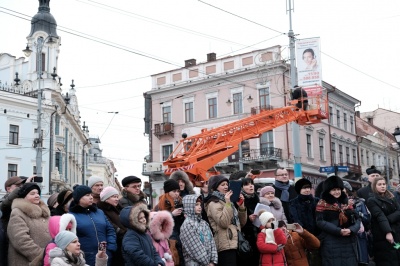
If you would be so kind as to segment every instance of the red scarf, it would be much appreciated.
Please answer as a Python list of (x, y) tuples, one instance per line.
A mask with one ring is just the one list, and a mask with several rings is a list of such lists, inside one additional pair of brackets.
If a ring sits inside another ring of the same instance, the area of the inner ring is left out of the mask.
[(316, 211), (318, 212), (322, 212), (326, 210), (335, 211), (339, 212), (339, 221), (340, 225), (341, 225), (345, 224), (348, 220), (348, 219), (344, 212), (346, 210), (351, 210), (353, 209), (353, 205), (341, 204), (340, 208), (338, 203), (330, 204), (325, 201), (326, 200), (321, 199), (318, 203), (316, 207)]

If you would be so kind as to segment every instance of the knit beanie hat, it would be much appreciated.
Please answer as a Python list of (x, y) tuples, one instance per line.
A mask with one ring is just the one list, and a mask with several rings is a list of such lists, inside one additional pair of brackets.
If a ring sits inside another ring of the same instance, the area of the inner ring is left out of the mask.
[(169, 179), (164, 182), (164, 192), (167, 193), (174, 190), (178, 190), (180, 189), (179, 184), (178, 182), (172, 179)]
[(53, 207), (56, 202), (57, 202), (57, 198), (59, 193), (55, 193), (53, 194), (49, 197), (47, 201), (47, 205), (50, 207)]
[(104, 202), (105, 201), (109, 198), (114, 195), (119, 195), (119, 192), (113, 187), (109, 186), (105, 188), (104, 188), (100, 194), (100, 200)]
[(125, 187), (132, 183), (140, 183), (142, 182), (141, 179), (135, 176), (129, 176), (125, 177), (122, 181), (122, 186)]
[(271, 212), (265, 211), (259, 216), (259, 219), (261, 223), (261, 225), (265, 227), (268, 222), (271, 218), (274, 218), (274, 216)]
[(208, 188), (214, 191), (216, 191), (218, 187), (221, 183), (225, 181), (229, 182), (228, 178), (222, 175), (214, 175), (216, 176), (211, 176), (208, 182)]
[(91, 194), (92, 192), (91, 188), (87, 186), (83, 185), (80, 185), (76, 187), (73, 192), (73, 198), (75, 203), (78, 204), (79, 204), (80, 199), (84, 196), (88, 194)]
[(91, 176), (88, 181), (88, 187), (92, 188), (96, 183), (100, 182), (104, 182), (102, 178), (97, 176)]
[(72, 191), (68, 189), (62, 191), (58, 194), (57, 201), (59, 205), (64, 206), (72, 197)]
[(70, 243), (77, 238), (76, 234), (73, 233), (69, 231), (62, 231), (58, 233), (55, 238), (55, 242), (57, 246), (58, 247), (63, 250), (65, 250)]
[(274, 192), (275, 194), (275, 189), (271, 186), (267, 186), (263, 187), (260, 191), (260, 197), (264, 197), (267, 192)]
[(311, 188), (312, 186), (311, 182), (308, 179), (302, 178), (297, 181), (296, 180), (295, 187), (295, 192), (296, 190), (297, 194), (300, 194), (301, 189), (305, 186)]
[(33, 190), (36, 189), (38, 190), (39, 195), (41, 194), (41, 190), (39, 186), (35, 183), (31, 183), (33, 182), (29, 183), (25, 183), (22, 187), (21, 186), (18, 192), (18, 197), (21, 198), (25, 198), (28, 193)]
[(352, 188), (352, 187), (349, 182), (344, 180), (343, 182), (344, 188), (345, 188), (350, 191), (354, 190)]

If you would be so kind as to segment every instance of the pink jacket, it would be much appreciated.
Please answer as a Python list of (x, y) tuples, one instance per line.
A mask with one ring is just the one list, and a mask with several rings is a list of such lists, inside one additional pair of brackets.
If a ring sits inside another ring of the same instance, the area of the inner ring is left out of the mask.
[(55, 243), (54, 242), (55, 237), (59, 232), (64, 230), (68, 230), (76, 234), (76, 225), (77, 225), (75, 217), (71, 214), (67, 213), (60, 216), (54, 216), (50, 217), (48, 226), (49, 228), (50, 235), (52, 239), (52, 242), (48, 243), (45, 249), (45, 253), (44, 260), (43, 262), (44, 266), (50, 266), (50, 258), (49, 254), (51, 250), (57, 247)]
[[(168, 242), (169, 238), (172, 234), (174, 223), (171, 213), (167, 211), (160, 211), (156, 212), (151, 212), (150, 215), (149, 234), (152, 238), (153, 244), (156, 250), (159, 254), (162, 259), (165, 260), (165, 266), (174, 266), (174, 262), (172, 258), (172, 254)], [(165, 256), (166, 253), (170, 255)]]

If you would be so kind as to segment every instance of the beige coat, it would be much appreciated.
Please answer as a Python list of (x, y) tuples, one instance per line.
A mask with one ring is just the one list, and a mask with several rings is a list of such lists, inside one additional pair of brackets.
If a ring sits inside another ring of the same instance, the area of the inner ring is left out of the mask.
[(223, 201), (219, 200), (218, 202), (214, 201), (209, 201), (206, 205), (206, 209), (208, 218), (211, 226), (214, 233), (214, 238), (218, 252), (225, 251), (223, 250), (237, 249), (238, 240), (237, 231), (238, 230), (240, 231), (242, 227), (246, 224), (247, 218), (247, 214), (246, 209), (242, 210), (238, 209), (238, 213), (240, 224), (240, 226), (236, 226), (232, 224), (232, 220), (234, 212), (231, 206), (229, 206)]
[(50, 212), (46, 204), (41, 201), (39, 205), (33, 204), (26, 200), (21, 198), (18, 198), (13, 201), (11, 215), (8, 227), (9, 247), (8, 261), (10, 266), (41, 265), (43, 259), (44, 249), (47, 244), (51, 241), (51, 237), (49, 233), (48, 222), (50, 216)]

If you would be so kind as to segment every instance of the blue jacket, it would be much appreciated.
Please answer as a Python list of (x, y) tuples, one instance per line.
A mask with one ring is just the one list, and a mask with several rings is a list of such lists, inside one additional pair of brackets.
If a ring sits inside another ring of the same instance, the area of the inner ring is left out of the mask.
[(81, 249), (84, 251), (86, 263), (90, 265), (95, 265), (96, 255), (98, 252), (98, 243), (105, 241), (107, 242), (108, 265), (112, 265), (112, 252), (117, 250), (116, 238), (116, 234), (114, 228), (107, 219), (105, 215), (102, 210), (98, 209), (96, 205), (94, 204), (88, 208), (84, 208), (79, 205), (71, 206), (70, 213), (74, 215), (77, 222), (77, 235), (81, 244)]
[[(122, 253), (125, 261), (125, 265), (146, 266), (158, 266), (159, 264), (164, 266), (165, 264), (154, 247), (150, 236), (146, 233), (149, 223), (149, 212), (146, 205), (140, 204), (134, 207), (130, 206), (123, 209), (120, 214), (121, 223), (128, 229), (122, 241)], [(142, 211), (145, 215), (147, 224), (146, 225), (139, 223), (138, 216)]]

